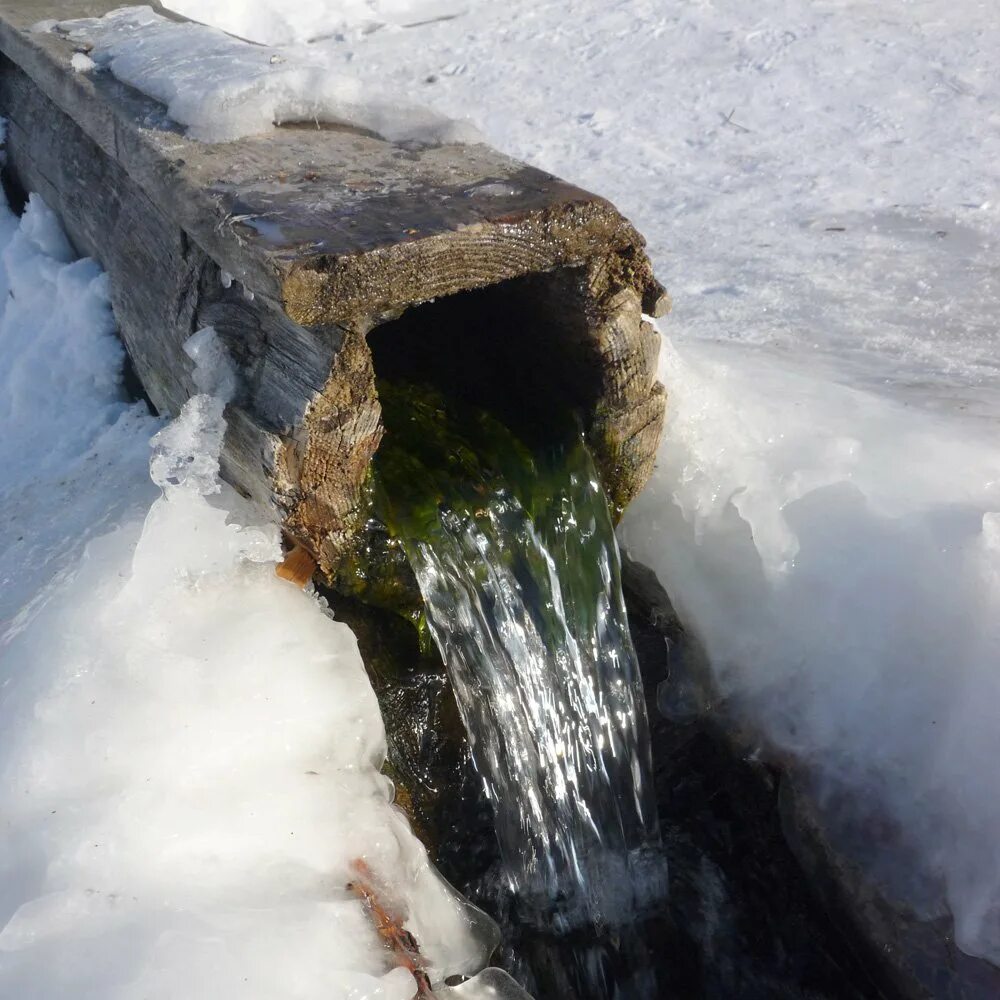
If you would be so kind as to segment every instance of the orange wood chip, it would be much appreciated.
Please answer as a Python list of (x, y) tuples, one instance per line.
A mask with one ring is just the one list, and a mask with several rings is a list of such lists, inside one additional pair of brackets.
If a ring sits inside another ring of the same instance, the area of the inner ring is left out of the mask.
[(296, 544), (287, 554), (282, 562), (276, 568), (276, 572), (279, 577), (295, 584), (301, 588), (306, 586), (315, 572), (317, 564), (309, 552), (300, 545)]

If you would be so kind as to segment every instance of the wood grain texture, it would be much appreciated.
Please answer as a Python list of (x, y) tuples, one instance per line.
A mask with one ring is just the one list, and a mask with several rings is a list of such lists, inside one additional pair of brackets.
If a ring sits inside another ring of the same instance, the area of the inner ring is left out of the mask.
[(536, 324), (544, 378), (563, 382), (581, 413), (605, 483), (620, 509), (639, 491), (651, 470), (663, 416), (663, 391), (655, 379), (655, 335), (641, 315), (664, 312), (668, 299), (652, 274), (640, 235), (608, 202), (482, 145), (402, 146), (345, 128), (287, 127), (226, 144), (191, 141), (167, 118), (163, 107), (103, 73), (77, 73), (69, 66), (74, 47), (57, 33), (30, 30), (39, 21), (101, 15), (119, 5), (107, 0), (6, 0), (0, 10), (0, 113), (9, 118), (8, 169), (26, 190), (37, 191), (59, 212), (77, 249), (98, 259), (109, 276), (113, 307), (138, 375), (157, 408), (175, 414), (194, 390), (183, 342), (201, 326), (213, 324), (227, 343), (243, 377), (241, 394), (230, 408), (222, 475), (269, 513), (332, 574), (363, 519), (363, 483), (383, 433), (368, 334), (423, 303), (538, 276), (532, 296), (548, 322)]

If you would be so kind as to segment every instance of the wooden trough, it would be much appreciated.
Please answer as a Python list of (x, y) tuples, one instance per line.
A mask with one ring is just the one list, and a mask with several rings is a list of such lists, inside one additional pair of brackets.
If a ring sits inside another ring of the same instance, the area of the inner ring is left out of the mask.
[(579, 410), (609, 496), (620, 509), (630, 501), (650, 474), (663, 416), (664, 393), (655, 379), (656, 335), (641, 314), (661, 315), (668, 300), (652, 274), (641, 236), (608, 202), (480, 145), (402, 146), (341, 126), (284, 127), (231, 143), (207, 144), (188, 139), (160, 105), (103, 72), (79, 74), (71, 66), (74, 47), (63, 35), (31, 28), (43, 21), (103, 15), (118, 5), (107, 0), (5, 0), (0, 10), (0, 112), (8, 121), (5, 174), (24, 191), (37, 192), (57, 211), (78, 251), (97, 258), (109, 276), (113, 308), (135, 370), (155, 407), (172, 415), (195, 391), (183, 342), (200, 327), (214, 325), (240, 367), (241, 392), (230, 406), (222, 469), (226, 480), (274, 516), (332, 577), (363, 520), (363, 485), (383, 432), (374, 376), (384, 367), (435, 366), (468, 392), (515, 406)]

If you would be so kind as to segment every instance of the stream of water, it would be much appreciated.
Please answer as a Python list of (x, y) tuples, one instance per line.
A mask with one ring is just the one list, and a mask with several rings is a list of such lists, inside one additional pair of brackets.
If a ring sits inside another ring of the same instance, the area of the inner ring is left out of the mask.
[[(425, 602), (426, 625), (445, 660), (480, 775), (493, 808), (504, 871), (520, 915), (544, 934), (569, 936), (584, 930), (617, 938), (646, 906), (665, 895), (665, 870), (655, 850), (658, 838), (645, 705), (621, 589), (619, 556), (608, 504), (590, 455), (578, 434), (540, 452), (529, 450), (486, 414), (447, 415), (437, 397), (399, 391), (382, 394), (389, 432), (379, 462), (381, 508), (402, 541)], [(600, 957), (589, 956), (582, 978), (595, 980), (578, 995), (611, 996)]]

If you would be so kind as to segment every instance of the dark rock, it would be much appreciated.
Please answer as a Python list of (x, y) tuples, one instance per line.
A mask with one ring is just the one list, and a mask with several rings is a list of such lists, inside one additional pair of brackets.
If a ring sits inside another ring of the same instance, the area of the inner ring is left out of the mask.
[[(649, 569), (625, 560), (625, 583), (633, 632), (648, 693), (658, 798), (672, 870), (671, 907), (682, 927), (688, 914), (704, 914), (689, 925), (700, 960), (714, 955), (717, 963), (696, 988), (698, 996), (881, 996), (920, 1000), (983, 1000), (1000, 997), (1000, 968), (962, 952), (955, 944), (951, 917), (943, 910), (943, 891), (919, 873), (920, 863), (874, 805), (853, 801), (849, 790), (825, 794), (827, 809), (791, 760), (758, 752), (749, 735), (714, 697), (708, 662), (697, 642), (678, 622), (667, 595)], [(904, 871), (905, 884), (892, 883), (872, 865), (874, 840), (893, 857), (895, 872)], [(660, 683), (659, 708), (671, 708), (670, 721), (655, 711), (651, 688)], [(753, 984), (758, 977), (771, 982), (771, 994)], [(677, 689), (665, 699), (663, 685)]]
[[(858, 938), (864, 941), (883, 979), (897, 995), (914, 1000), (994, 1000), (1000, 996), (1000, 969), (987, 961), (967, 955), (955, 945), (952, 917), (944, 911), (932, 916), (928, 909), (942, 910), (940, 886), (924, 887), (922, 894), (937, 898), (937, 907), (916, 907), (901, 897), (905, 887), (892, 885), (863, 860), (877, 828), (884, 840), (887, 823), (871, 816), (845, 824), (844, 815), (857, 817), (867, 811), (851, 807), (834, 815), (821, 809), (802, 777), (789, 773), (782, 776), (779, 798), (783, 829), (787, 842), (815, 888), (830, 907), (849, 915)], [(902, 865), (917, 883), (920, 863), (915, 859)], [(905, 853), (906, 847), (900, 842), (895, 849)]]
[[(775, 998), (892, 998), (870, 974), (863, 947), (842, 915), (826, 909), (784, 840), (778, 806), (779, 774), (758, 760), (715, 722), (707, 660), (695, 637), (680, 624), (667, 595), (648, 569), (625, 559), (622, 573), (632, 632), (647, 694), (659, 815), (670, 877), (669, 913), (673, 936), (665, 942), (663, 961), (676, 967), (667, 997), (760, 1000)], [(687, 711), (668, 718), (657, 709), (664, 684), (686, 689)]]
[[(750, 755), (713, 720), (706, 660), (696, 641), (681, 625), (666, 595), (648, 570), (626, 561), (624, 577), (632, 631), (644, 677), (652, 733), (655, 781), (670, 891), (663, 911), (644, 914), (626, 936), (559, 936), (522, 920), (501, 876), (491, 812), (474, 769), (445, 672), (435, 652), (422, 652), (413, 625), (403, 617), (328, 593), (335, 615), (354, 629), (381, 705), (389, 736), (389, 773), (397, 783), (399, 801), (428, 845), (443, 875), (500, 923), (505, 941), (497, 961), (533, 990), (538, 1000), (571, 999), (574, 965), (603, 970), (608, 998), (631, 1000), (655, 978), (652, 995), (669, 1000), (775, 1000), (781, 998), (848, 1000), (909, 996), (871, 973), (881, 966), (843, 907), (817, 891), (785, 840), (779, 807), (780, 773)], [(686, 686), (690, 711), (666, 717), (657, 710), (657, 690), (664, 684)]]

